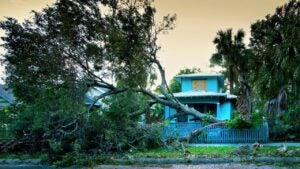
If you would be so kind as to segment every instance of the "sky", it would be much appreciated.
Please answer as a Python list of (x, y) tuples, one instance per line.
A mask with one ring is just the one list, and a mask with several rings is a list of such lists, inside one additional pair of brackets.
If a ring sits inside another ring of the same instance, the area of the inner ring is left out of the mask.
[[(206, 73), (213, 73), (219, 71), (219, 69), (210, 67), (209, 59), (215, 51), (215, 47), (212, 42), (216, 34), (220, 30), (225, 30), (232, 27), (235, 32), (239, 29), (243, 29), (246, 33), (245, 43), (248, 43), (250, 34), (250, 24), (262, 19), (268, 14), (273, 14), (277, 6), (281, 6), (289, 0), (155, 0), (154, 4), (157, 10), (157, 21), (161, 20), (162, 17), (168, 14), (177, 14), (176, 28), (167, 34), (160, 35), (158, 43), (162, 48), (159, 54), (159, 58), (166, 71), (166, 76), (168, 80), (178, 73), (180, 69), (197, 67)], [(39, 11), (48, 5), (50, 5), (56, 0), (0, 0), (0, 20), (3, 20), (5, 16), (13, 17), (19, 20), (20, 22), (31, 17), (31, 11), (35, 10)], [(4, 72), (4, 65), (0, 65), (0, 77), (5, 77)], [(0, 54), (3, 54), (4, 50), (0, 46)], [(0, 36), (4, 36), (4, 32), (0, 30)]]

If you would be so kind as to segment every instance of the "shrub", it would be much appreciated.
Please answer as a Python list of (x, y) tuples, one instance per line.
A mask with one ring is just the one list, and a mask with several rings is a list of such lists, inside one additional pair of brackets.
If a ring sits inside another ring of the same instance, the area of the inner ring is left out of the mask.
[(288, 110), (282, 113), (269, 118), (270, 124), (271, 122), (270, 129), (270, 135), (271, 139), (276, 140), (299, 140), (300, 138), (300, 133), (299, 135), (300, 127), (300, 106), (297, 104), (291, 104), (288, 109)]
[(240, 113), (236, 112), (234, 112), (234, 118), (226, 122), (226, 125), (229, 127), (238, 129), (245, 128), (252, 128), (257, 126), (263, 123), (263, 117), (262, 113), (258, 112), (254, 112), (252, 115), (251, 121), (249, 121), (243, 118), (243, 117)]

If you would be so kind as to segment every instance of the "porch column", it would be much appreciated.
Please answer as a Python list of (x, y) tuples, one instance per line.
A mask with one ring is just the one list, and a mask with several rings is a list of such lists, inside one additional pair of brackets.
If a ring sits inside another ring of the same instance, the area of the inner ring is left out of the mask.
[(217, 118), (218, 120), (221, 116), (220, 104), (218, 101), (216, 104), (216, 112)]

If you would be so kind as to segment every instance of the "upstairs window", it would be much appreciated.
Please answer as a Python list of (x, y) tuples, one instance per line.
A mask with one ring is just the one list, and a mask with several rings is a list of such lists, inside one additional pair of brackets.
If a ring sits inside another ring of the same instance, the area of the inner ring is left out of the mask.
[(192, 80), (192, 89), (194, 90), (198, 90), (207, 91), (207, 81), (205, 80)]

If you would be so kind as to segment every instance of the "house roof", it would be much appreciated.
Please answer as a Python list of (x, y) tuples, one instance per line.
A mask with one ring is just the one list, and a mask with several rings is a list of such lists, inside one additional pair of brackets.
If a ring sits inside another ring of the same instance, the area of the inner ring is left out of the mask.
[(195, 73), (193, 74), (187, 74), (179, 75), (175, 76), (175, 79), (181, 83), (182, 81), (182, 79), (200, 79), (198, 80), (205, 79), (214, 78), (218, 80), (218, 83), (221, 88), (224, 84), (224, 75), (222, 74), (213, 74), (199, 73)]
[[(99, 96), (108, 91), (110, 90), (105, 88), (99, 87), (91, 87), (85, 95), (86, 96), (85, 99), (85, 104), (90, 104), (94, 103), (94, 102), (97, 98)], [(101, 101), (101, 99), (97, 101), (94, 105), (99, 106), (102, 104)]]
[(13, 97), (13, 93), (9, 90), (6, 90), (4, 86), (5, 85), (0, 84), (0, 97), (1, 97), (6, 101), (11, 104), (15, 103), (15, 99), (16, 100), (14, 96)]
[(204, 78), (217, 77), (222, 78), (225, 76), (221, 74), (214, 74), (198, 73), (194, 73), (192, 74), (188, 74), (178, 75), (174, 78), (200, 78), (198, 77)]
[(237, 97), (237, 96), (230, 94), (226, 93), (212, 92), (196, 91), (188, 91), (184, 92), (181, 92), (172, 94), (177, 98), (181, 98), (196, 97), (224, 97), (228, 99), (236, 99)]

